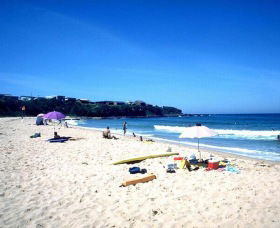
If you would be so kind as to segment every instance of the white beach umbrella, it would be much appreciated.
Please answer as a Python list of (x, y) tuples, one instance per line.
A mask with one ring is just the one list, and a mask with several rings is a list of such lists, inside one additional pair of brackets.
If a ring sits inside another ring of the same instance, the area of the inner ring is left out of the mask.
[(199, 147), (199, 139), (202, 138), (206, 137), (210, 137), (218, 135), (218, 133), (210, 129), (205, 126), (201, 126), (201, 124), (196, 124), (196, 126), (191, 127), (187, 127), (182, 133), (179, 137), (180, 138), (197, 138), (198, 140), (198, 151), (200, 155), (200, 159), (201, 159), (201, 155)]

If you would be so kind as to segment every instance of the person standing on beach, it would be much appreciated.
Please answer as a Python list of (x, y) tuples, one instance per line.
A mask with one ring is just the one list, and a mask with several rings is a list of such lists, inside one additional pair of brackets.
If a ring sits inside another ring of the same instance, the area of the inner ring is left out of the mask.
[(125, 136), (127, 128), (127, 123), (126, 120), (123, 124), (123, 130)]
[(25, 115), (25, 112), (26, 108), (25, 105), (21, 107), (22, 114), (21, 118), (22, 116), (22, 120)]

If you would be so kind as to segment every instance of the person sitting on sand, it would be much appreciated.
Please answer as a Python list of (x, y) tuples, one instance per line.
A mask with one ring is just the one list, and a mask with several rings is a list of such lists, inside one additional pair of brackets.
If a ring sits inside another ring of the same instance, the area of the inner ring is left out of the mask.
[(103, 132), (103, 138), (109, 138), (110, 137), (110, 133), (109, 126), (107, 126), (107, 127)]
[[(144, 141), (149, 142), (153, 142), (155, 141), (151, 139), (147, 139)], [(139, 140), (142, 141), (143, 141), (143, 137), (141, 136), (139, 136)]]
[(155, 141), (151, 139), (147, 139), (146, 142), (153, 142)]
[(112, 136), (108, 125), (107, 127), (103, 132), (103, 138), (110, 139), (119, 139), (114, 136)]
[(56, 133), (58, 132), (54, 132), (54, 139), (62, 138)]

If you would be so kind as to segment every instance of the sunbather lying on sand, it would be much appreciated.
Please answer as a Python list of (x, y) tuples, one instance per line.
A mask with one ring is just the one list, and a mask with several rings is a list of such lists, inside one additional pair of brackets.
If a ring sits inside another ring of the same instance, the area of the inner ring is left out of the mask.
[(108, 125), (107, 127), (103, 132), (103, 138), (110, 139), (119, 139), (117, 138), (116, 137), (111, 135), (110, 130)]
[(54, 132), (54, 138), (52, 139), (67, 139), (67, 140), (73, 137), (67, 137), (58, 135), (57, 132)]
[[(150, 139), (146, 139), (145, 142), (154, 142), (154, 140)], [(141, 136), (139, 137), (140, 141), (143, 141), (143, 137)]]
[(57, 139), (61, 137), (56, 133), (58, 132), (54, 132), (54, 139)]
[(147, 142), (154, 142), (154, 140), (150, 139), (146, 139)]

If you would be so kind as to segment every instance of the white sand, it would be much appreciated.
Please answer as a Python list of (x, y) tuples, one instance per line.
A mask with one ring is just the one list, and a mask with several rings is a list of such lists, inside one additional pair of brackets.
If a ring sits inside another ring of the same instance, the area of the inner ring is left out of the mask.
[[(27, 119), (1, 118), (0, 126), (0, 227), (223, 227), (280, 227), (280, 164), (239, 158), (232, 158), (241, 170), (240, 174), (225, 172), (199, 170), (191, 172), (180, 170), (173, 174), (167, 173), (163, 166), (172, 161), (172, 157), (150, 159), (134, 165), (111, 165), (112, 162), (141, 155), (164, 153), (170, 145), (173, 152), (179, 152), (183, 157), (197, 150), (193, 149), (161, 143), (146, 143), (138, 141), (134, 138), (122, 137), (118, 140), (107, 140), (102, 138), (100, 132), (75, 128), (62, 128), (58, 131), (59, 135), (85, 138), (77, 141), (69, 141), (65, 143), (51, 143), (44, 141), (53, 136), (53, 128), (49, 126), (34, 126), (35, 119)], [(157, 179), (150, 182), (126, 187), (119, 187), (124, 180), (142, 176), (142, 174), (130, 175), (128, 169), (133, 166), (139, 166), (156, 175)], [(40, 131), (42, 137), (33, 139), (28, 136)], [(210, 156), (205, 152), (204, 157)], [(225, 153), (224, 158), (228, 157)]]

